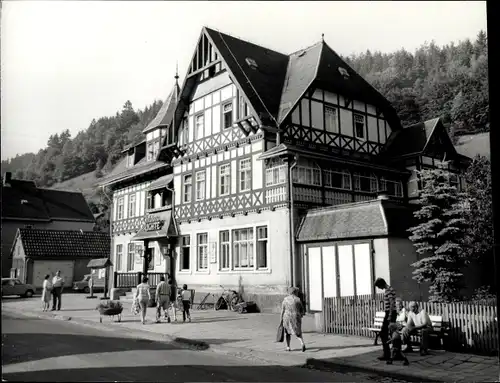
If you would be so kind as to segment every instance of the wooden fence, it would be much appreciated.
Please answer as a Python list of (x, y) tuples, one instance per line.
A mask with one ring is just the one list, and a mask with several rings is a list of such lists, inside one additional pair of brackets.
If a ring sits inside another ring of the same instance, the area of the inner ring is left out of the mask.
[[(114, 288), (134, 288), (142, 282), (143, 272), (124, 273), (114, 272)], [(160, 277), (163, 276), (167, 281), (167, 274), (163, 273), (152, 272), (146, 275), (149, 279), (148, 283), (152, 287), (156, 287), (160, 281)]]
[[(431, 315), (443, 315), (443, 321), (448, 322), (450, 329), (444, 340), (444, 347), (449, 350), (468, 350), (481, 353), (493, 353), (498, 351), (498, 329), (496, 320), (497, 314), (497, 309), (495, 305), (476, 304), (468, 302), (451, 303), (447, 304), (426, 302), (417, 302), (420, 308), (425, 310)], [(325, 298), (324, 303), (323, 317), (324, 331), (328, 333), (373, 337), (373, 333), (365, 329), (373, 326), (374, 316), (377, 311), (384, 311), (383, 294), (378, 294), (374, 296), (369, 295), (365, 296), (333, 298)], [(409, 301), (403, 301), (404, 306), (408, 309)]]

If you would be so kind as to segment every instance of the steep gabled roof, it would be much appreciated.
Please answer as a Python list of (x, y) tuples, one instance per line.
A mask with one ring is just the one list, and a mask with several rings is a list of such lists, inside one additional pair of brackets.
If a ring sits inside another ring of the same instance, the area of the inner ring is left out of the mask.
[(171, 122), (178, 102), (177, 97), (180, 91), (178, 84), (176, 83), (165, 101), (159, 111), (155, 117), (142, 132), (145, 134), (154, 129), (163, 126), (168, 126)]
[(170, 165), (162, 161), (147, 161), (146, 157), (144, 157), (136, 164), (132, 168), (127, 168), (127, 158), (122, 159), (113, 170), (113, 171), (106, 176), (101, 179), (97, 184), (97, 186), (105, 186), (113, 184), (117, 182), (124, 181), (127, 179), (141, 175), (163, 168), (170, 166)]
[[(240, 86), (257, 113), (262, 115), (271, 114), (273, 118), (277, 119), (283, 85), (288, 63), (288, 56), (283, 54), (231, 36), (209, 28), (205, 27), (205, 30), (226, 63), (230, 71)], [(256, 62), (258, 68), (252, 69), (246, 62), (247, 58), (252, 59)]]
[(89, 232), (77, 230), (50, 230), (21, 228), (17, 231), (16, 240), (21, 240), (26, 257), (65, 258), (108, 258), (110, 255), (110, 248), (111, 238), (109, 233), (91, 231)]

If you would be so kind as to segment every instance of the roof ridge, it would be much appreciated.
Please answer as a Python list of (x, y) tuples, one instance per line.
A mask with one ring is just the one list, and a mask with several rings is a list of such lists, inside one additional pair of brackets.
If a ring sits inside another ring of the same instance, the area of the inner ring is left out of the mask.
[(248, 40), (245, 40), (241, 38), (219, 31), (221, 30), (211, 28), (206, 26), (203, 27), (206, 29), (214, 32), (228, 37), (236, 39), (255, 46), (284, 56), (288, 56), (288, 55), (278, 51), (259, 44), (257, 44)]
[(300, 52), (306, 51), (311, 49), (317, 45), (320, 44), (324, 43), (322, 40), (304, 48), (300, 49), (293, 52), (287, 55), (290, 56), (291, 56)]

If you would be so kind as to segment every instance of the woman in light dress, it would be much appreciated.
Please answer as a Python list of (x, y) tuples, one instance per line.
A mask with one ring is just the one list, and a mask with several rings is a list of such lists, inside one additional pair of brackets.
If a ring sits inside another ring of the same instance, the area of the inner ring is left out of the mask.
[(148, 283), (148, 277), (143, 277), (142, 283), (137, 286), (136, 291), (135, 298), (139, 303), (141, 310), (141, 320), (142, 324), (145, 324), (147, 307), (149, 302), (151, 299), (150, 287)]
[(281, 320), (284, 330), (287, 347), (286, 350), (290, 352), (290, 347), (291, 335), (294, 334), (299, 340), (302, 346), (303, 353), (306, 349), (302, 336), (302, 331), (301, 327), (302, 321), (305, 311), (301, 301), (298, 295), (299, 290), (295, 287), (291, 287), (287, 290), (289, 295), (284, 298), (282, 305)]
[(47, 311), (49, 310), (50, 302), (51, 298), (52, 284), (50, 280), (50, 275), (47, 274), (44, 279), (42, 293), (42, 299), (41, 297), (42, 303), (43, 311)]

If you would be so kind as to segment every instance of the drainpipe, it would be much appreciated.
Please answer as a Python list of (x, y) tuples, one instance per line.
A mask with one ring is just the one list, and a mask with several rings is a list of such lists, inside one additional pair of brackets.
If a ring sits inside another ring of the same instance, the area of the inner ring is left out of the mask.
[(293, 207), (294, 203), (293, 196), (293, 180), (292, 173), (293, 169), (297, 164), (299, 157), (298, 155), (295, 155), (293, 164), (289, 168), (289, 200), (290, 198), (289, 207), (290, 211), (289, 215), (290, 221), (289, 219), (290, 231), (290, 239), (291, 261), (290, 265), (291, 279), (291, 286), (295, 286), (295, 273), (296, 269), (295, 258), (295, 241), (294, 218), (294, 212)]

